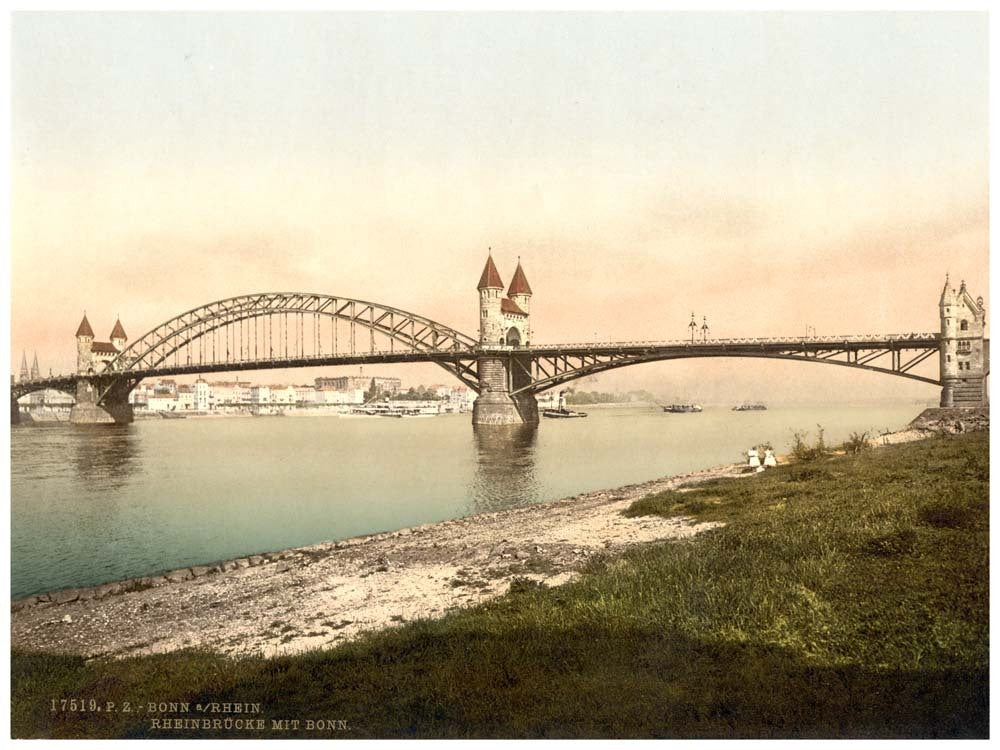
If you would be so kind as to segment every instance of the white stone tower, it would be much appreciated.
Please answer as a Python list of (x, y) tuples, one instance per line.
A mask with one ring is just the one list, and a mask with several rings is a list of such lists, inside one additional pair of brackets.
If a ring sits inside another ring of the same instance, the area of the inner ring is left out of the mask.
[(506, 295), (515, 304), (515, 308), (525, 314), (516, 320), (516, 324), (521, 330), (521, 345), (526, 346), (530, 344), (531, 331), (530, 326), (530, 304), (532, 293), (518, 257), (518, 263)]
[(988, 356), (985, 339), (985, 313), (982, 296), (974, 300), (968, 292), (964, 280), (956, 292), (947, 277), (939, 303), (941, 327), (940, 376), (942, 384), (941, 407), (963, 407), (984, 406), (986, 402), (985, 375), (987, 369)]
[(502, 322), (501, 301), (504, 285), (490, 254), (488, 258), (478, 285), (480, 308), (480, 345), (486, 346), (502, 344), (504, 332)]
[(92, 346), (94, 338), (94, 333), (85, 313), (76, 333), (78, 358), (77, 365), (77, 370), (78, 374), (87, 374), (93, 367), (93, 361)]
[(529, 340), (528, 309), (530, 304), (531, 290), (519, 263), (507, 297), (503, 293), (504, 285), (490, 254), (478, 284), (480, 317), (480, 345), (483, 349), (477, 358), (479, 393), (473, 407), (473, 425), (517, 425), (538, 423), (537, 401), (533, 392), (527, 389), (530, 384), (530, 355), (525, 350)]

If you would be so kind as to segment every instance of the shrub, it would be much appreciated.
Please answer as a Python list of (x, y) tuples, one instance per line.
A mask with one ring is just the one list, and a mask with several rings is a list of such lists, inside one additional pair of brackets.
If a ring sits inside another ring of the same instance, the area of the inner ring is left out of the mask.
[(799, 461), (810, 461), (817, 460), (823, 457), (827, 454), (827, 450), (824, 438), (824, 429), (821, 425), (817, 425), (818, 431), (817, 441), (814, 445), (810, 445), (806, 440), (808, 433), (803, 431), (798, 431), (793, 433), (793, 439), (792, 454), (795, 459)]
[(857, 454), (869, 449), (872, 447), (869, 441), (870, 433), (866, 431), (864, 432), (852, 432), (847, 440), (842, 444), (841, 448), (848, 454)]

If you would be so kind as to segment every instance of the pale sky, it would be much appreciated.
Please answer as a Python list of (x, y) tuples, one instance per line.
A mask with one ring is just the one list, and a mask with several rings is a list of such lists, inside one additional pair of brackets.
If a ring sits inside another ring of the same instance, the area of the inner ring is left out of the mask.
[[(132, 339), (188, 308), (249, 291), (310, 291), (367, 299), (420, 313), (476, 336), (478, 327), (476, 286), (489, 246), (506, 283), (520, 255), (531, 286), (535, 342), (681, 338), (692, 311), (718, 336), (801, 335), (809, 324), (820, 334), (938, 331), (937, 302), (946, 271), (986, 298), (988, 316), (988, 24), (986, 14), (90, 14), (15, 14), (12, 31), (12, 365), (37, 348), (43, 371), (68, 372), (75, 364), (74, 332), (84, 309), (102, 340), (118, 314)], [(790, 398), (935, 397), (934, 387), (842, 368), (736, 359), (649, 364), (600, 376), (599, 388), (648, 388), (671, 398), (756, 398), (779, 391)], [(449, 382), (437, 367), (383, 368), (413, 383)], [(257, 373), (261, 382), (308, 381), (318, 372)]]

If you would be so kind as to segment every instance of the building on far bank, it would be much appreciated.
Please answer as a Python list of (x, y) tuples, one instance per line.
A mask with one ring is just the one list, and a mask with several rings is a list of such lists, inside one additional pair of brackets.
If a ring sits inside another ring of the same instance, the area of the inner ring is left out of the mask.
[(328, 388), (343, 391), (352, 391), (356, 390), (367, 391), (374, 385), (382, 393), (393, 395), (401, 390), (401, 379), (394, 377), (357, 375), (359, 376), (320, 377), (315, 379), (315, 386), (317, 390)]
[(291, 386), (295, 391), (295, 403), (303, 405), (313, 405), (318, 402), (317, 395), (317, 391), (314, 386), (304, 385)]
[(436, 397), (442, 400), (441, 410), (450, 413), (463, 413), (471, 410), (477, 394), (464, 385), (438, 385), (429, 386), (427, 390), (433, 392)]
[(179, 410), (194, 410), (195, 396), (193, 385), (182, 384), (177, 386), (177, 398)]
[(208, 383), (204, 380), (200, 378), (193, 384), (193, 406), (196, 411), (205, 412), (210, 411), (213, 405), (211, 398), (211, 389)]
[(315, 390), (315, 403), (323, 405), (334, 404), (338, 405), (349, 404), (362, 404), (364, 401), (364, 390), (359, 389), (349, 390), (342, 390), (330, 387), (324, 387)]
[(295, 387), (291, 385), (270, 385), (270, 403), (284, 405), (295, 405), (297, 402), (297, 393)]

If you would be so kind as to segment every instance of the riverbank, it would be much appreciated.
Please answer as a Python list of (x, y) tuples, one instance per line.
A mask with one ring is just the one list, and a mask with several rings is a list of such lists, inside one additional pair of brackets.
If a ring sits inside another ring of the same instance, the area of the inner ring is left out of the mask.
[[(719, 522), (695, 523), (690, 518), (626, 517), (622, 514), (634, 501), (684, 485), (734, 477), (748, 477), (742, 465), (732, 464), (613, 489), (586, 493), (552, 502), (291, 549), (272, 551), (88, 587), (65, 589), (27, 597), (11, 602), (13, 648), (93, 657), (167, 653), (188, 647), (234, 656), (274, 656), (339, 645), (367, 633), (419, 619), (438, 617), (456, 609), (481, 603), (504, 593), (516, 578), (555, 587), (575, 578), (594, 554), (621, 552), (637, 544), (686, 538), (716, 526)], [(904, 430), (871, 438), (872, 447), (922, 440), (932, 435), (966, 429), (956, 415), (927, 409)], [(971, 430), (989, 428), (987, 414), (965, 418)]]
[(11, 635), (13, 648), (96, 657), (164, 653), (194, 647), (234, 656), (253, 655), (273, 656), (342, 644), (364, 633), (422, 618), (438, 617), (457, 608), (476, 604), (504, 593), (516, 577), (553, 586), (573, 579), (595, 553), (616, 553), (634, 545), (657, 540), (681, 539), (713, 527), (714, 523), (692, 524), (682, 519), (628, 519), (621, 513), (634, 499), (687, 483), (741, 475), (742, 466), (730, 465), (605, 491), (591, 492), (553, 502), (294, 549), (266, 553), (92, 587), (67, 589), (13, 601)]
[[(749, 479), (718, 478), (635, 491), (641, 502), (607, 498), (597, 504), (625, 506), (631, 521), (719, 525), (682, 542), (639, 544), (590, 556), (575, 580), (557, 587), (518, 578), (504, 596), (439, 617), (401, 624), (333, 648), (268, 659), (189, 650), (111, 660), (18, 651), (12, 654), (12, 729), (15, 737), (818, 737), (988, 737), (988, 432), (965, 432), (779, 467)], [(68, 709), (59, 701), (79, 697), (114, 710)], [(176, 617), (187, 618), (186, 603), (164, 599)], [(253, 727), (231, 707), (236, 701), (253, 712)], [(149, 609), (132, 613), (132, 628), (144, 628)], [(500, 550), (507, 565), (528, 558)], [(265, 600), (249, 599), (242, 603), (248, 612)], [(455, 540), (470, 531), (451, 523)], [(277, 574), (284, 560), (261, 565)], [(56, 604), (31, 610), (59, 614)]]

